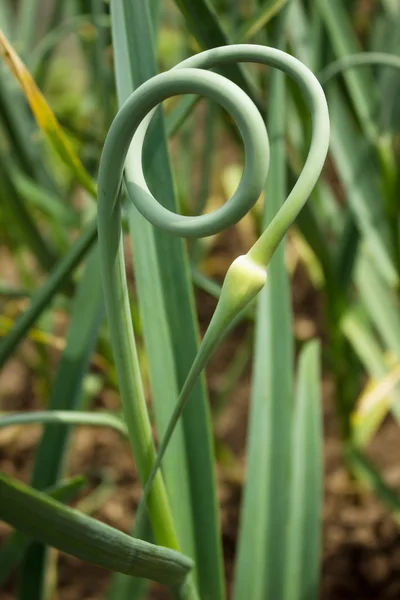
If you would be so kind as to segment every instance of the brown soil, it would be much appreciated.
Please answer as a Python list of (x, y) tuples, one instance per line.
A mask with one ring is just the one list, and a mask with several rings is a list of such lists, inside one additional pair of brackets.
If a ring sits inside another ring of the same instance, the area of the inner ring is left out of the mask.
[[(323, 548), (321, 600), (394, 600), (400, 598), (400, 531), (394, 520), (374, 497), (349, 480), (342, 461), (333, 403), (333, 388), (327, 377), (324, 381), (325, 470), (325, 501), (323, 515)], [(114, 431), (82, 427), (74, 431), (68, 463), (68, 474), (87, 473), (94, 489), (105, 474), (113, 483), (106, 495), (92, 515), (124, 531), (129, 531), (139, 494), (133, 461), (127, 444)], [(215, 428), (217, 444), (226, 448), (236, 457), (233, 467), (218, 465), (219, 490), (227, 580), (231, 581), (235, 549), (244, 465), (244, 448), (248, 407), (250, 369), (248, 365), (226, 408), (217, 416)], [(104, 598), (110, 576), (107, 572), (65, 555), (53, 552), (58, 564), (57, 600), (97, 600)], [(28, 482), (35, 447), (40, 435), (40, 427), (16, 427), (0, 430), (0, 469)], [(38, 396), (32, 374), (23, 359), (25, 353), (19, 353), (20, 358), (11, 360), (0, 375), (1, 409), (33, 409), (39, 407)], [(400, 439), (398, 426), (388, 419), (371, 446), (371, 456), (388, 482), (400, 491)], [(297, 268), (294, 279), (294, 303), (296, 318), (296, 334), (300, 339), (322, 334), (320, 302)], [(212, 402), (221, 386), (221, 374), (246, 334), (246, 326), (242, 324), (223, 345), (207, 373)], [(206, 323), (215, 302), (200, 292), (198, 299), (200, 322)], [(114, 391), (105, 391), (97, 400), (97, 408), (115, 409), (119, 399)], [(15, 597), (15, 582), (14, 577), (0, 593), (0, 600), (10, 600)], [(153, 586), (152, 599), (167, 597), (160, 588)], [(213, 275), (218, 276), (219, 269), (224, 270), (224, 260), (215, 261)], [(0, 542), (6, 538), (9, 528), (0, 523)]]

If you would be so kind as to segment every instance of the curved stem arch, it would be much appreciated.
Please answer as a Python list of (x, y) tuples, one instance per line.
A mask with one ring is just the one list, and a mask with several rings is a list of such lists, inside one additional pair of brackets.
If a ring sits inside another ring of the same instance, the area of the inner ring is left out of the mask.
[(392, 54), (379, 52), (361, 52), (356, 54), (352, 54), (341, 58), (334, 61), (321, 70), (318, 76), (319, 81), (323, 85), (335, 77), (347, 70), (359, 67), (367, 67), (374, 66), (389, 67), (397, 69), (400, 69), (400, 57)]
[[(303, 63), (283, 51), (266, 46), (242, 44), (216, 48), (198, 54), (180, 63), (176, 67), (145, 82), (128, 99), (115, 117), (106, 139), (100, 164), (98, 187), (99, 202), (98, 213), (99, 240), (106, 308), (122, 401), (129, 434), (141, 481), (145, 488), (144, 495), (157, 542), (177, 548), (177, 542), (161, 475), (157, 471), (177, 421), (197, 379), (222, 337), (228, 331), (238, 314), (264, 286), (266, 279), (266, 268), (275, 250), (310, 195), (320, 175), (329, 146), (329, 116), (325, 96), (317, 79)], [(142, 392), (130, 313), (122, 243), (121, 211), (119, 195), (123, 173), (129, 197), (138, 209), (152, 224), (183, 237), (202, 237), (216, 233), (240, 220), (256, 202), (263, 189), (269, 167), (269, 144), (265, 125), (255, 105), (238, 86), (220, 75), (206, 70), (232, 62), (252, 62), (272, 66), (285, 72), (297, 82), (305, 96), (312, 118), (312, 140), (304, 168), (291, 193), (273, 220), (247, 254), (235, 260), (228, 271), (217, 307), (180, 395), (156, 457), (148, 415)], [(196, 217), (187, 217), (170, 212), (153, 197), (146, 183), (142, 166), (142, 154), (145, 135), (157, 105), (168, 97), (186, 93), (204, 95), (220, 103), (234, 118), (244, 141), (245, 163), (242, 178), (236, 192), (222, 207), (209, 214)]]

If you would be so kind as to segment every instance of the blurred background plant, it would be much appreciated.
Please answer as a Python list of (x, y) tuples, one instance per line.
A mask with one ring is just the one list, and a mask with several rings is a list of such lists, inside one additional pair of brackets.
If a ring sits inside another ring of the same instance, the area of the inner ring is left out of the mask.
[[(318, 381), (318, 352), (311, 338), (321, 338), (326, 470), (325, 523), (340, 510), (330, 496), (336, 494), (359, 515), (341, 529), (357, 528), (346, 567), (325, 563), (335, 531), (325, 525), (323, 598), (395, 598), (400, 596), (400, 567), (393, 556), (399, 551), (399, 535), (387, 523), (399, 521), (398, 420), (400, 416), (400, 238), (399, 233), (400, 163), (400, 6), (396, 0), (164, 1), (1, 1), (0, 12), (2, 62), (0, 66), (0, 264), (0, 361), (2, 372), (0, 448), (3, 470), (44, 491), (58, 486), (61, 475), (85, 472), (88, 480), (68, 484), (60, 499), (127, 530), (140, 493), (128, 449), (113, 431), (81, 429), (73, 434), (61, 421), (38, 429), (25, 429), (7, 413), (18, 411), (74, 411), (82, 417), (120, 411), (117, 380), (104, 313), (96, 238), (96, 180), (104, 139), (118, 107), (143, 81), (201, 50), (231, 43), (256, 43), (280, 47), (300, 59), (321, 79), (331, 116), (331, 146), (323, 176), (270, 265), (268, 286), (221, 347), (207, 373), (214, 430), (210, 429), (205, 379), (197, 386), (167, 454), (163, 472), (183, 551), (197, 558), (202, 597), (223, 598), (218, 517), (215, 501), (214, 450), (217, 457), (227, 586), (236, 597), (297, 599), (317, 597), (321, 484), (318, 467), (322, 461)], [(232, 230), (185, 243), (149, 226), (127, 202), (123, 212), (131, 312), (138, 348), (139, 364), (158, 434), (162, 435), (197, 348), (197, 323), (193, 307), (194, 288), (201, 333), (209, 322), (229, 263), (251, 246), (279, 208), (302, 169), (310, 142), (310, 119), (304, 99), (293, 81), (258, 64), (221, 69), (253, 98), (265, 117), (271, 142), (271, 167), (264, 196)], [(158, 114), (145, 146), (146, 177), (153, 195), (185, 215), (197, 215), (217, 208), (235, 191), (242, 172), (243, 150), (231, 118), (210, 100), (187, 97), (164, 101), (165, 123)], [(38, 544), (21, 543), (14, 533), (3, 543), (0, 572), (4, 593), (39, 599), (58, 588), (60, 598), (70, 597), (62, 579), (84, 568), (76, 562), (56, 570), (56, 555)], [(378, 508), (367, 493), (372, 492), (385, 509), (378, 516), (390, 531), (390, 549), (372, 555), (386, 563), (382, 573), (359, 589), (339, 573), (350, 573), (360, 544), (366, 545), (360, 572), (379, 572), (368, 566), (373, 543), (353, 524)], [(116, 576), (109, 597), (140, 597), (143, 582)], [(106, 585), (92, 588), (86, 580), (73, 597), (102, 597)], [(248, 472), (238, 535), (239, 491), (243, 483), (245, 446)], [(347, 468), (328, 477), (332, 455), (337, 466), (339, 452)], [(294, 363), (299, 353), (298, 380), (294, 393)], [(9, 579), (19, 565), (18, 587)], [(246, 446), (248, 398), (251, 404)], [(110, 459), (93, 457), (109, 451)], [(238, 562), (233, 576), (234, 549)]]

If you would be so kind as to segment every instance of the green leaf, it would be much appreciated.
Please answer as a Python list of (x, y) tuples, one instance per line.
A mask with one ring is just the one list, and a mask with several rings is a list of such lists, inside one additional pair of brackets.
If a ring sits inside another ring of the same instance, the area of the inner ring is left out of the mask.
[[(198, 333), (193, 308), (194, 303), (187, 257), (182, 241), (153, 228), (130, 203), (129, 219), (144, 337), (149, 358), (150, 376), (159, 433), (163, 432), (197, 350)], [(196, 388), (182, 420), (181, 431), (174, 439), (169, 462), (167, 457), (164, 472), (174, 514), (182, 542), (190, 543), (191, 529), (194, 540), (193, 550), (183, 549), (196, 558), (201, 595), (217, 599), (223, 597), (222, 563), (216, 497), (211, 430), (207, 396), (203, 380)], [(116, 72), (118, 95), (121, 104), (133, 89), (155, 74), (155, 58), (151, 43), (152, 37), (148, 12), (143, 4), (126, 2), (123, 9), (112, 3), (114, 45), (118, 59)], [(156, 197), (162, 198), (168, 209), (176, 210), (174, 194), (163, 122), (160, 114), (155, 118), (146, 140), (144, 160), (146, 178)], [(129, 188), (130, 168), (128, 159), (125, 175)], [(188, 524), (188, 517), (193, 525)]]
[(321, 517), (323, 501), (323, 461), (320, 374), (320, 354), (318, 342), (313, 341), (306, 344), (300, 353), (299, 362), (296, 399), (293, 420), (293, 427), (290, 494), (287, 530), (287, 551), (284, 562), (285, 566), (285, 590), (283, 596), (284, 600), (311, 600), (319, 598), (319, 575), (321, 548)]
[(241, 26), (238, 33), (234, 37), (236, 43), (243, 43), (248, 42), (258, 34), (269, 22), (272, 18), (276, 16), (279, 12), (288, 2), (288, 0), (274, 0), (262, 3), (256, 11), (254, 15)]
[(183, 584), (192, 566), (192, 561), (180, 553), (133, 538), (113, 528), (63, 505), (45, 494), (37, 491), (4, 474), (0, 474), (0, 492), (2, 499), (0, 510), (0, 518), (26, 535), (86, 561), (107, 569), (137, 576), (144, 577), (170, 585), (179, 586)]
[(50, 276), (45, 283), (32, 298), (30, 306), (25, 312), (20, 315), (15, 324), (7, 335), (2, 340), (0, 344), (0, 367), (5, 363), (35, 321), (49, 305), (52, 299), (63, 283), (70, 275), (73, 270), (80, 262), (97, 238), (97, 224), (94, 220), (83, 232), (79, 238), (74, 242), (68, 251), (55, 267)]
[[(81, 395), (82, 382), (87, 370), (90, 357), (97, 339), (98, 331), (103, 318), (103, 307), (99, 259), (96, 247), (90, 254), (76, 294), (72, 311), (72, 316), (67, 337), (67, 342), (58, 367), (49, 404), (50, 410), (73, 410), (78, 408)], [(38, 489), (42, 489), (56, 482), (62, 467), (62, 457), (65, 451), (68, 433), (62, 425), (52, 425), (46, 429), (36, 455), (33, 479), (33, 486)]]
[(363, 253), (357, 266), (356, 273), (356, 281), (363, 303), (386, 346), (400, 359), (400, 304), (396, 293), (387, 286), (382, 276), (382, 274), (371, 261), (369, 253)]
[(385, 215), (383, 203), (379, 200), (381, 196), (377, 169), (368, 143), (358, 134), (351, 119), (348, 109), (339, 94), (337, 85), (333, 82), (329, 86), (329, 93), (328, 98), (332, 122), (331, 139), (331, 150), (340, 179), (344, 187), (349, 206), (352, 212), (373, 260), (389, 284), (394, 287), (399, 279), (395, 266), (388, 222)]
[[(14, 531), (8, 537), (2, 546), (0, 554), (0, 585), (7, 581), (12, 572), (16, 568), (23, 558), (26, 551), (32, 541), (30, 537), (18, 531)], [(45, 491), (47, 495), (52, 497), (61, 502), (68, 503), (86, 484), (86, 478), (82, 476), (77, 476), (66, 480), (62, 480), (58, 483)]]
[[(130, 202), (127, 208), (133, 250), (135, 274), (144, 340), (148, 358), (151, 389), (155, 408), (156, 423), (160, 433), (163, 432), (170, 413), (178, 395), (178, 390), (167, 315), (164, 303), (160, 269), (158, 262), (154, 229), (138, 212)], [(146, 5), (137, 3), (125, 2), (117, 8), (113, 4), (112, 13), (113, 38), (116, 45), (117, 62), (116, 71), (119, 101), (147, 78), (153, 74), (153, 67), (155, 60), (153, 53), (151, 21)], [(195, 559), (188, 479), (188, 472), (184, 449), (183, 431), (181, 426), (166, 456), (164, 475), (179, 541), (184, 552)], [(127, 84), (128, 77), (122, 89), (121, 79), (125, 72), (130, 73), (133, 83), (130, 91)], [(127, 175), (129, 179), (129, 163), (126, 164)], [(122, 42), (126, 46), (122, 52)]]
[(31, 206), (37, 208), (52, 219), (52, 228), (60, 223), (65, 233), (65, 227), (71, 227), (79, 225), (79, 219), (78, 215), (69, 204), (65, 204), (60, 198), (50, 191), (37, 184), (34, 180), (27, 176), (22, 171), (17, 168), (10, 168), (9, 174), (13, 184), (18, 192), (25, 202), (29, 202)]
[[(336, 0), (334, 4), (328, 0), (317, 0), (318, 8), (326, 26), (333, 49), (337, 58), (342, 58), (345, 56), (356, 53), (360, 51), (360, 45), (355, 34), (349, 15), (346, 10), (344, 0)], [(346, 71), (343, 75), (355, 110), (358, 116), (365, 135), (371, 140), (375, 139), (377, 131), (376, 125), (372, 117), (376, 99), (376, 87), (369, 73), (364, 70), (362, 71), (357, 70)]]
[(358, 479), (371, 491), (375, 494), (378, 499), (389, 509), (396, 522), (400, 524), (400, 499), (395, 491), (383, 481), (381, 476), (376, 468), (368, 458), (359, 451), (350, 445), (346, 449), (347, 458)]
[[(232, 42), (222, 27), (215, 10), (209, 0), (175, 0), (185, 19), (190, 32), (194, 35), (202, 48), (205, 49), (228, 45)], [(227, 65), (221, 68), (221, 73), (239, 85), (252, 99), (257, 104), (259, 109), (261, 108), (258, 98), (258, 94), (254, 84), (242, 65), (234, 64), (232, 65)]]
[[(372, 325), (365, 310), (361, 310), (361, 307), (356, 307), (346, 313), (341, 323), (341, 328), (346, 336), (363, 365), (373, 381), (380, 382), (390, 375), (390, 365), (383, 348), (372, 329)], [(399, 419), (400, 393), (400, 384), (391, 386), (390, 390), (379, 396), (372, 402), (361, 397), (352, 414), (352, 436), (354, 444), (361, 448), (368, 444), (376, 432), (391, 407), (393, 407), (395, 416)]]
[(35, 83), (33, 79), (5, 36), (0, 29), (0, 51), (14, 76), (19, 83), (30, 106), (38, 125), (63, 161), (69, 168), (79, 182), (92, 196), (96, 196), (96, 191), (95, 186), (91, 178), (84, 168), (79, 159), (75, 154), (69, 141), (59, 124), (51, 109)]
[(45, 271), (49, 271), (54, 265), (57, 259), (57, 255), (51, 245), (42, 235), (26, 205), (26, 202), (15, 187), (9, 175), (7, 162), (2, 155), (2, 161), (3, 165), (0, 168), (0, 185), (2, 202), (7, 203), (11, 214), (13, 215), (15, 222), (21, 233), (21, 239), (31, 250), (41, 266)]
[[(110, 586), (107, 593), (107, 600), (142, 600), (146, 597), (146, 593), (148, 590), (148, 581), (142, 578), (131, 577), (120, 573), (115, 573), (112, 578)], [(152, 542), (153, 541), (153, 537), (149, 519), (147, 519), (143, 529), (141, 539)]]
[[(67, 342), (58, 367), (48, 407), (52, 410), (77, 410), (81, 397), (83, 379), (88, 368), (90, 356), (93, 350), (104, 313), (98, 252), (94, 247), (89, 257), (75, 297), (71, 320), (67, 337)], [(66, 449), (68, 443), (69, 429), (60, 424), (49, 424), (45, 429), (40, 443), (36, 453), (32, 479), (32, 486), (37, 489), (42, 490), (56, 483), (59, 478), (63, 468)], [(22, 588), (19, 600), (25, 600), (26, 592), (31, 600), (43, 598), (46, 592), (44, 585), (47, 559), (47, 552), (38, 550), (42, 558), (38, 561), (35, 553), (31, 553), (31, 560), (35, 562), (36, 585), (31, 585), (28, 590)], [(21, 580), (28, 579), (28, 574), (33, 567), (29, 559), (24, 563), (24, 570), (21, 574)]]
[(42, 152), (38, 151), (40, 148), (34, 137), (36, 129), (33, 119), (27, 108), (23, 97), (10, 85), (12, 81), (11, 77), (6, 77), (1, 67), (0, 106), (0, 121), (4, 134), (5, 141), (8, 142), (8, 147), (12, 148), (16, 161), (28, 176), (34, 178), (40, 185), (57, 193), (61, 192), (57, 187), (53, 178), (51, 178), (45, 167)]
[[(289, 282), (284, 260), (284, 243), (280, 244), (268, 267), (267, 284), (260, 293), (257, 310), (250, 415), (247, 448), (247, 471), (240, 525), (238, 552), (234, 583), (234, 599), (238, 600), (247, 597), (257, 600), (281, 597), (284, 583), (284, 560), (287, 545), (285, 536), (289, 495), (287, 484), (289, 473), (293, 391), (293, 345)], [(285, 126), (285, 87), (284, 74), (274, 70), (271, 74), (269, 93), (269, 118), (268, 129), (271, 140), (271, 160), (270, 171), (267, 181), (263, 225), (264, 229), (269, 224), (286, 198), (286, 167), (284, 142)], [(283, 44), (284, 10), (277, 22), (277, 46)]]

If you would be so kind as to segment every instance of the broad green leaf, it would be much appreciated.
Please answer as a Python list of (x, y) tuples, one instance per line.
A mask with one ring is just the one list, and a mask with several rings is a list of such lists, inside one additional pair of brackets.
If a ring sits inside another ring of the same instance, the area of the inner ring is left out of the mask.
[[(193, 308), (193, 299), (187, 258), (183, 241), (155, 229), (145, 221), (133, 206), (129, 205), (129, 218), (144, 336), (150, 362), (150, 376), (159, 431), (163, 431), (177, 398), (173, 391), (181, 388), (196, 353), (198, 333)], [(179, 460), (181, 464), (186, 462), (186, 479), (181, 478), (177, 488), (168, 488), (174, 513), (181, 521), (188, 512), (193, 525), (183, 530), (186, 540), (192, 526), (201, 597), (223, 598), (222, 563), (215, 486), (212, 441), (208, 403), (203, 380), (196, 387), (182, 419), (182, 430), (184, 438), (183, 453)], [(121, 4), (112, 2), (114, 48), (117, 56), (116, 73), (118, 94), (120, 104), (141, 83), (156, 73), (154, 51), (151, 44), (152, 34), (147, 8), (144, 4), (128, 2)], [(164, 131), (161, 115), (157, 115), (149, 132), (145, 150), (144, 161), (146, 177), (156, 197), (163, 201), (168, 208), (176, 210), (175, 200)], [(184, 488), (187, 484), (189, 488), (189, 506), (178, 509), (185, 501)], [(170, 477), (178, 478), (178, 472), (171, 460)], [(130, 176), (128, 158), (125, 175), (128, 188)], [(168, 462), (164, 471), (168, 486)], [(166, 393), (170, 399), (168, 407), (166, 401)], [(179, 443), (179, 431), (175, 444)], [(154, 310), (154, 301), (159, 309)], [(170, 388), (164, 384), (169, 381)]]
[[(177, 384), (166, 310), (164, 305), (160, 271), (157, 254), (154, 229), (138, 212), (130, 202), (127, 208), (133, 250), (135, 274), (144, 340), (148, 358), (150, 381), (155, 410), (156, 421), (158, 429), (162, 434), (179, 392)], [(127, 94), (149, 77), (148, 71), (154, 62), (150, 16), (145, 4), (124, 2), (117, 7), (115, 2), (112, 6), (112, 30), (117, 59), (116, 68), (117, 88), (120, 104)], [(181, 426), (166, 456), (164, 475), (179, 540), (183, 551), (195, 559), (188, 479), (188, 471), (184, 448), (183, 431)], [(128, 87), (128, 77), (123, 87), (120, 78), (125, 78), (125, 72), (131, 75), (133, 83), (130, 91)], [(150, 38), (148, 44), (145, 39), (149, 34)], [(126, 45), (123, 53), (122, 44)], [(128, 176), (129, 163), (126, 167)]]
[[(72, 316), (68, 331), (66, 347), (61, 357), (56, 374), (49, 403), (49, 410), (73, 410), (78, 408), (81, 395), (81, 389), (83, 378), (86, 373), (90, 357), (97, 339), (98, 330), (103, 318), (103, 307), (99, 260), (96, 247), (94, 248), (89, 257), (77, 291), (72, 310)], [(39, 490), (55, 483), (62, 469), (63, 457), (68, 437), (68, 433), (62, 425), (52, 425), (46, 429), (36, 454), (33, 479), (33, 486)]]
[(183, 585), (192, 565), (192, 561), (178, 552), (135, 539), (109, 526), (66, 506), (46, 495), (31, 488), (4, 474), (0, 474), (0, 492), (2, 499), (0, 510), (0, 518), (26, 535), (87, 561), (110, 570), (147, 578), (174, 586), (178, 589)]
[[(98, 252), (94, 247), (86, 264), (84, 273), (79, 284), (72, 311), (72, 316), (67, 337), (67, 343), (58, 367), (49, 404), (50, 410), (78, 410), (82, 392), (82, 383), (88, 367), (91, 354), (97, 339), (98, 331), (103, 319), (103, 303)], [(62, 472), (70, 429), (60, 424), (49, 424), (45, 429), (36, 453), (32, 479), (32, 487), (42, 490), (56, 483)], [(32, 568), (31, 560), (35, 563), (36, 582), (28, 590), (23, 586), (18, 600), (27, 600), (27, 593), (30, 600), (43, 599), (46, 593), (45, 579), (47, 560), (47, 552), (36, 547), (36, 553), (32, 552), (25, 563), (21, 576), (23, 582)], [(40, 560), (36, 557), (40, 554)]]
[(319, 342), (311, 341), (302, 349), (299, 360), (296, 400), (293, 421), (293, 428), (290, 493), (287, 533), (287, 551), (284, 562), (285, 566), (285, 590), (283, 596), (284, 600), (311, 600), (319, 598), (319, 578), (321, 547), (321, 520), (323, 500), (323, 445), (321, 405)]
[[(289, 283), (284, 260), (284, 243), (277, 250), (269, 264), (267, 284), (259, 295), (256, 317), (255, 346), (250, 415), (247, 448), (247, 471), (239, 535), (239, 542), (234, 585), (234, 599), (238, 600), (247, 597), (257, 600), (282, 597), (284, 582), (284, 562), (281, 557), (287, 552), (286, 529), (289, 496), (288, 481), (290, 465), (290, 443), (292, 426), (293, 376), (293, 346)], [(268, 225), (286, 198), (286, 168), (284, 140), (285, 126), (285, 75), (275, 70), (271, 74), (269, 93), (269, 115), (268, 129), (271, 140), (271, 165), (266, 187), (263, 227)], [(277, 47), (283, 44), (284, 10), (277, 21)]]
[[(23, 558), (25, 553), (32, 541), (30, 537), (18, 531), (13, 531), (7, 538), (3, 544), (0, 553), (0, 586), (7, 580)], [(70, 479), (62, 480), (59, 483), (44, 491), (49, 496), (61, 502), (67, 503), (76, 496), (76, 495), (86, 484), (86, 478), (81, 476), (77, 476)]]

